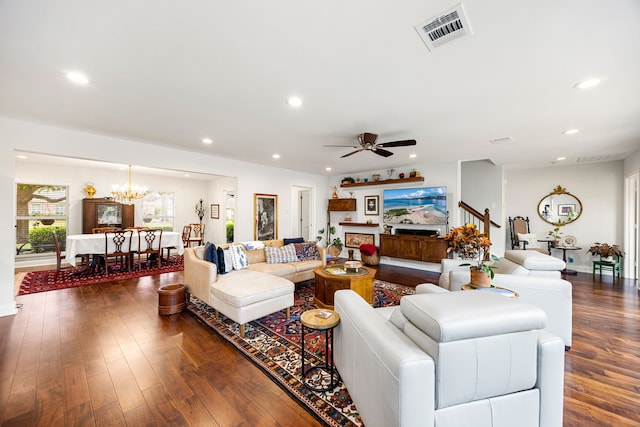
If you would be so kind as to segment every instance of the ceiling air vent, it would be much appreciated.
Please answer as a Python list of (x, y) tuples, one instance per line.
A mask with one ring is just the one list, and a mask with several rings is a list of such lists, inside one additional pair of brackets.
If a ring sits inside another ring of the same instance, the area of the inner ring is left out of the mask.
[(414, 27), (430, 51), (431, 51), (453, 40), (472, 34), (471, 28), (465, 15), (462, 4), (458, 4), (453, 8), (423, 22)]
[(490, 142), (493, 144), (503, 144), (510, 143), (513, 141), (513, 137), (509, 136), (505, 136), (507, 137), (497, 137), (499, 138), (490, 139)]
[(620, 160), (624, 159), (626, 157), (626, 153), (611, 153), (613, 154), (608, 154), (588, 156), (582, 156), (577, 159), (577, 163), (589, 163), (602, 162)]

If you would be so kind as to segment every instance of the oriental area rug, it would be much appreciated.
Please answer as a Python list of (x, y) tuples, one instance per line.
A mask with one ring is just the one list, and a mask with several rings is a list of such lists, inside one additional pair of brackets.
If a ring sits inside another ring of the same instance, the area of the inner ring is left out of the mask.
[[(231, 344), (272, 379), (277, 384), (324, 424), (331, 426), (360, 426), (364, 425), (341, 379), (335, 389), (325, 392), (315, 392), (304, 386), (301, 377), (301, 330), (300, 315), (307, 310), (318, 308), (313, 302), (314, 292), (314, 280), (309, 280), (296, 285), (294, 305), (291, 309), (290, 319), (287, 320), (283, 310), (246, 324), (245, 338), (240, 337), (238, 324), (222, 315), (216, 321), (214, 309), (192, 295), (187, 309), (206, 325), (212, 329)], [(374, 280), (374, 307), (398, 305), (401, 297), (413, 293), (415, 288)], [(324, 334), (317, 331), (306, 333), (305, 342), (305, 365), (324, 365)]]
[(114, 271), (106, 275), (101, 272), (94, 272), (80, 273), (71, 269), (63, 270), (56, 278), (56, 270), (49, 270), (35, 271), (27, 273), (22, 281), (17, 295), (23, 295), (75, 287), (112, 282), (165, 273), (180, 271), (184, 269), (183, 256), (172, 256), (167, 261), (162, 263), (160, 267), (155, 267), (149, 268), (145, 265), (141, 270), (135, 262), (131, 271)]

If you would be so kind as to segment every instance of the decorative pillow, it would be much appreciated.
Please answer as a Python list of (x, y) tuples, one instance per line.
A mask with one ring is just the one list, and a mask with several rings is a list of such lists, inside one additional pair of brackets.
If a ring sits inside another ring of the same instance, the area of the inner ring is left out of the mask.
[[(526, 247), (527, 249), (534, 248), (538, 248), (537, 235), (534, 233), (517, 233), (518, 239), (519, 242), (523, 241), (527, 241)], [(521, 247), (522, 249), (522, 244)]]
[(230, 250), (233, 268), (236, 270), (240, 270), (248, 267), (249, 263), (247, 257), (244, 247), (241, 245), (231, 245)]
[(298, 261), (305, 261), (314, 260), (318, 259), (318, 250), (315, 242), (305, 242), (301, 243), (294, 243), (295, 250)]
[(242, 242), (243, 245), (249, 250), (261, 249), (265, 247), (265, 246), (264, 242), (260, 241), (250, 241), (248, 242)]
[(225, 261), (225, 273), (227, 273), (233, 270), (233, 262), (232, 258), (231, 249), (230, 248), (226, 248), (223, 252)]
[(303, 243), (304, 241), (303, 237), (299, 237), (297, 238), (284, 238), (283, 240), (283, 244), (286, 245), (290, 244)]
[(223, 248), (219, 247), (217, 249), (218, 264), (217, 262), (217, 270), (218, 274), (224, 274), (227, 272), (226, 269), (226, 265), (225, 252)]
[(204, 254), (204, 258), (202, 258), (206, 261), (211, 262), (217, 265), (218, 263), (218, 259), (216, 245), (210, 242), (205, 243)]
[(267, 264), (272, 264), (294, 262), (298, 261), (295, 248), (293, 244), (289, 244), (281, 247), (265, 247), (265, 251), (266, 259)]

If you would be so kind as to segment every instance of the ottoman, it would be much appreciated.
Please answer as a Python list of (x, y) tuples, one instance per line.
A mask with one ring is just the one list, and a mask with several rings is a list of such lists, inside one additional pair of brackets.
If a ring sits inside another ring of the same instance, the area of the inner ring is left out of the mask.
[(245, 329), (245, 323), (286, 308), (286, 317), (289, 318), (290, 308), (294, 303), (294, 295), (295, 287), (294, 283), (287, 279), (269, 274), (251, 270), (243, 269), (223, 275), (219, 275), (215, 283), (210, 286), (209, 304), (215, 309), (217, 319), (219, 311), (240, 325), (240, 335), (244, 337)]

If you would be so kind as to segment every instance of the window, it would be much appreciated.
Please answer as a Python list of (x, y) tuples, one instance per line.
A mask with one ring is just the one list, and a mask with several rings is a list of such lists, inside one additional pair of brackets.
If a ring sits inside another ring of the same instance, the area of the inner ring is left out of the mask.
[(174, 193), (162, 192), (150, 192), (142, 200), (142, 208), (143, 222), (146, 227), (159, 228), (168, 231), (173, 231), (174, 225)]
[(55, 252), (51, 231), (55, 230), (63, 250), (66, 242), (66, 236), (68, 216), (68, 187), (43, 184), (32, 184), (18, 183), (16, 190), (16, 252), (17, 256)]

